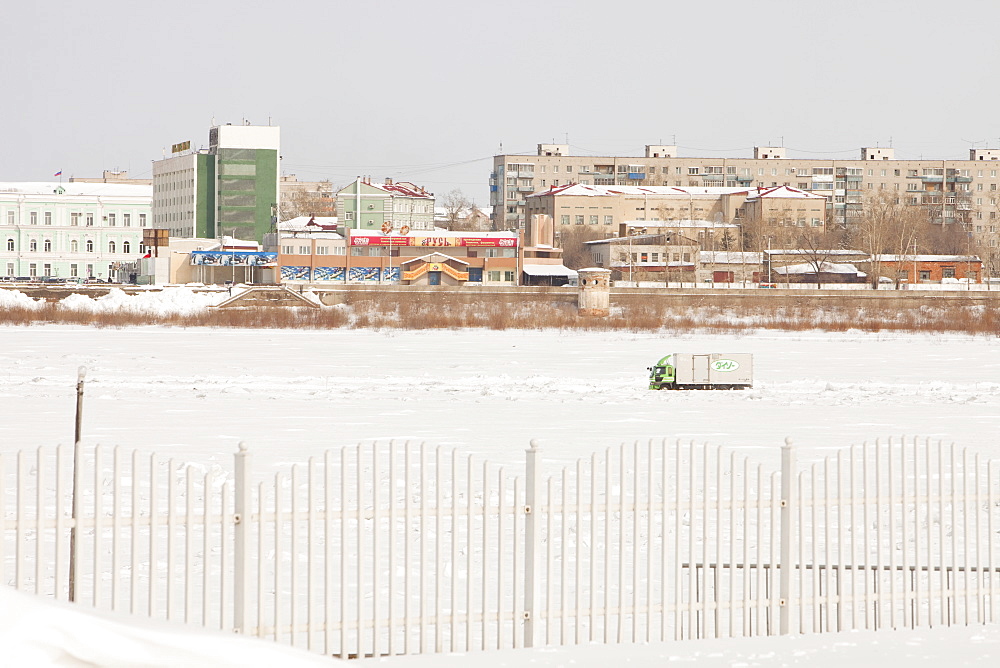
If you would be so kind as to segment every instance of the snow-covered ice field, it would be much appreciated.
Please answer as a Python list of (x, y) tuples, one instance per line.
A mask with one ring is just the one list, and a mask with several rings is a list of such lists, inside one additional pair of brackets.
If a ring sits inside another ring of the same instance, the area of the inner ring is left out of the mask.
[[(545, 459), (563, 463), (626, 440), (668, 437), (759, 450), (766, 460), (788, 436), (808, 454), (886, 436), (926, 435), (1000, 455), (1000, 339), (983, 337), (811, 332), (719, 336), (561, 331), (236, 330), (143, 328), (117, 330), (55, 325), (0, 329), (0, 401), (5, 415), (0, 425), (4, 449), (72, 442), (77, 367), (88, 367), (83, 421), (85, 442), (129, 446), (191, 460), (229, 459), (241, 440), (248, 443), (260, 465), (297, 462), (326, 448), (375, 439), (420, 439), (512, 464), (520, 463), (531, 438), (541, 439)], [(646, 367), (668, 352), (752, 352), (755, 357), (755, 388), (745, 391), (647, 391)]]
[[(115, 330), (53, 325), (0, 328), (0, 435), (2, 452), (72, 441), (77, 367), (88, 367), (83, 428), (86, 442), (122, 446), (231, 469), (232, 455), (241, 439), (254, 451), (258, 473), (320, 453), (323, 449), (374, 439), (419, 439), (520, 466), (530, 438), (539, 438), (547, 461), (561, 464), (622, 441), (662, 437), (690, 439), (752, 450), (753, 457), (773, 462), (786, 435), (799, 446), (801, 460), (880, 436), (921, 435), (969, 446), (987, 456), (1000, 456), (1000, 339), (982, 337), (759, 332), (740, 336), (718, 336), (560, 331), (327, 331), (176, 329), (155, 327)], [(712, 642), (505, 651), (474, 655), (481, 666), (648, 665), (669, 660), (695, 661), (705, 665), (874, 665), (899, 660), (910, 666), (930, 666), (957, 657), (967, 665), (994, 665), (1000, 656), (1000, 629), (943, 629)], [(201, 634), (163, 643), (126, 624), (75, 619), (69, 613), (41, 611), (8, 596), (8, 619), (34, 621), (35, 634), (13, 626), (4, 644), (12, 657), (30, 657), (30, 665), (85, 665), (68, 660), (77, 653), (92, 665), (201, 665), (190, 655), (215, 656), (223, 650), (246, 666), (274, 664), (272, 655), (217, 647)], [(646, 389), (646, 367), (668, 352), (749, 352), (755, 355), (755, 387), (750, 391), (652, 392)], [(384, 660), (386, 666), (456, 665), (469, 657), (427, 656)], [(94, 633), (68, 633), (81, 624)], [(291, 653), (283, 665), (299, 665)]]

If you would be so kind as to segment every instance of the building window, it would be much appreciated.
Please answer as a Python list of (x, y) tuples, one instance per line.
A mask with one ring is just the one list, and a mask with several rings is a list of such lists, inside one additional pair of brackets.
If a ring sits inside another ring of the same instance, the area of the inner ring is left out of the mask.
[(597, 215), (590, 215), (589, 218), (589, 224), (593, 225), (597, 225), (599, 222), (599, 216)]
[(7, 224), (10, 225), (14, 225), (15, 223), (15, 211), (11, 210), (7, 212)]
[(107, 217), (109, 227), (115, 227), (116, 225), (116, 214), (114, 213), (109, 213)]
[(29, 266), (29, 277), (33, 277), (37, 276), (37, 265), (34, 263), (30, 263)]
[(87, 268), (87, 277), (93, 277), (94, 275), (93, 269), (93, 265), (88, 263)]
[(78, 252), (78, 241), (74, 239), (75, 240), (71, 240), (70, 244), (70, 248), (71, 252)]
[(299, 246), (298, 249), (300, 255), (310, 255), (310, 247), (308, 246)]
[(109, 241), (108, 244), (108, 252), (111, 253), (115, 253), (116, 251), (116, 245), (115, 241)]
[(86, 226), (93, 226), (94, 224), (94, 217), (92, 213), (88, 213), (86, 216)]
[(47, 211), (48, 212), (44, 212), (44, 225), (52, 226), (52, 213)]
[(584, 215), (575, 215), (575, 224), (578, 225), (583, 225), (584, 223)]
[(94, 242), (91, 240), (87, 240), (86, 243), (86, 252), (94, 252)]
[(7, 251), (14, 251), (15, 249), (14, 239), (10, 237), (7, 241)]
[(7, 263), (7, 275), (12, 276), (14, 275), (14, 263)]
[(52, 275), (51, 263), (50, 265), (49, 263), (43, 265), (43, 276), (47, 277)]
[(955, 267), (942, 267), (942, 278), (955, 278)]
[(46, 252), (51, 252), (52, 248), (52, 243), (50, 239), (46, 239), (43, 243), (43, 250)]
[(122, 245), (122, 252), (126, 254), (130, 253), (130, 242), (128, 241), (124, 241)]
[(38, 251), (37, 250), (37, 240), (33, 239), (29, 241), (29, 251), (34, 252)]
[(123, 216), (123, 226), (126, 227), (130, 227), (131, 225), (131, 214), (129, 213), (124, 213)]
[(570, 223), (570, 216), (567, 214), (562, 214), (560, 217), (560, 224), (563, 225), (569, 225)]
[(78, 265), (76, 264), (71, 264), (70, 267), (70, 276), (73, 277), (77, 277), (78, 275)]
[(38, 223), (38, 216), (37, 212), (32, 211), (29, 215), (29, 220), (31, 225), (37, 225)]
[(139, 226), (144, 228), (147, 224), (147, 217), (145, 213), (140, 213), (139, 216)]
[(612, 225), (613, 223), (613, 216), (609, 215), (605, 215), (604, 218), (604, 224), (607, 225)]

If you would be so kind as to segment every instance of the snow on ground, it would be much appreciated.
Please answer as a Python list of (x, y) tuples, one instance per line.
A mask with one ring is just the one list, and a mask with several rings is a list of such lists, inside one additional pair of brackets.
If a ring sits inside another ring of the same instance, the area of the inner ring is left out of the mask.
[(219, 303), (230, 296), (227, 291), (213, 292), (196, 291), (190, 288), (173, 288), (161, 291), (145, 291), (130, 295), (119, 288), (112, 288), (104, 295), (95, 298), (84, 294), (74, 293), (60, 300), (58, 304), (61, 308), (92, 313), (102, 313), (123, 312), (154, 315), (184, 315), (198, 312), (212, 305)]
[[(259, 473), (321, 453), (323, 449), (374, 439), (419, 439), (520, 466), (530, 439), (539, 438), (546, 461), (559, 466), (625, 440), (680, 437), (748, 450), (753, 457), (773, 464), (786, 435), (799, 446), (801, 461), (879, 436), (919, 435), (953, 441), (988, 456), (1000, 456), (1000, 339), (955, 335), (763, 332), (726, 336), (691, 334), (559, 331), (233, 330), (149, 327), (114, 330), (62, 325), (0, 328), (0, 451), (71, 442), (77, 367), (88, 368), (84, 413), (85, 443), (127, 446), (229, 470), (239, 441), (249, 443)], [(872, 665), (888, 662), (920, 667), (949, 662), (993, 666), (1000, 657), (1000, 627), (985, 627), (675, 644), (544, 649), (476, 654), (471, 658), (482, 666), (647, 665), (669, 659), (708, 665)], [(214, 659), (150, 662), (177, 657), (164, 647), (196, 649), (209, 658), (216, 649), (201, 635), (163, 643), (144, 634), (144, 626), (106, 628), (70, 617), (79, 611), (37, 612), (35, 599), (10, 598), (4, 590), (0, 603), (0, 646), (32, 659), (4, 665), (68, 665), (82, 642), (89, 641), (88, 665), (228, 665)], [(749, 352), (755, 355), (755, 387), (749, 391), (653, 392), (646, 389), (646, 367), (669, 352)], [(403, 666), (467, 664), (469, 655), (385, 659)], [(281, 665), (311, 665), (308, 658), (280, 660)], [(185, 308), (193, 299), (175, 295), (174, 304)], [(245, 652), (229, 648), (238, 660)]]
[[(1000, 454), (1000, 339), (954, 335), (782, 333), (724, 336), (572, 331), (226, 330), (153, 327), (115, 330), (62, 325), (0, 328), (0, 399), (7, 417), (0, 424), (4, 449), (71, 442), (77, 367), (88, 367), (84, 412), (85, 442), (122, 445), (202, 462), (209, 458), (228, 467), (239, 441), (246, 441), (261, 467), (278, 462), (298, 462), (327, 448), (374, 439), (420, 439), (516, 465), (531, 438), (541, 439), (544, 458), (564, 464), (619, 442), (662, 437), (688, 439), (751, 449), (767, 459), (788, 436), (808, 455), (880, 437), (917, 434)], [(752, 352), (755, 356), (755, 388), (745, 391), (648, 391), (646, 368), (668, 352)]]
[(313, 668), (332, 665), (330, 659), (268, 641), (202, 630), (118, 614), (98, 613), (83, 607), (18, 592), (6, 587), (0, 587), (0, 662), (4, 668), (92, 667), (137, 668), (272, 668), (278, 666)]
[(632, 645), (589, 645), (489, 652), (478, 654), (425, 655), (361, 660), (360, 665), (368, 667), (381, 666), (388, 668), (463, 668), (474, 662), (478, 668), (528, 667), (533, 668), (605, 668), (609, 666), (647, 667), (678, 664), (710, 668), (792, 667), (839, 668), (850, 666), (857, 668), (939, 668), (943, 666), (996, 666), (1000, 658), (1000, 625), (872, 632), (851, 632), (802, 636), (647, 643)]
[[(805, 666), (819, 668), (905, 666), (909, 668), (938, 668), (943, 665), (995, 666), (1000, 659), (1000, 625), (976, 626), (895, 631), (831, 633), (801, 636), (606, 645), (596, 644), (455, 654), (433, 654), (364, 659), (354, 665), (394, 668), (463, 668), (474, 662), (478, 668), (505, 668), (517, 665), (538, 668), (604, 668), (608, 666), (652, 666), (675, 662), (721, 668), (761, 666)], [(334, 665), (337, 661), (264, 640), (200, 630), (118, 614), (101, 613), (0, 587), (0, 665), (12, 668), (67, 668), (79, 666), (118, 668), (218, 668), (313, 667)]]

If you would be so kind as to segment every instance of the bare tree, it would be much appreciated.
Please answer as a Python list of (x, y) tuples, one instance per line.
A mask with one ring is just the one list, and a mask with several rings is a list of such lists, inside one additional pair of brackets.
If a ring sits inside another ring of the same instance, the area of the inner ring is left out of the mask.
[[(895, 191), (876, 190), (867, 193), (863, 203), (862, 214), (851, 229), (851, 244), (866, 252), (871, 258), (869, 278), (873, 289), (877, 289), (879, 280), (884, 274), (881, 257), (884, 253), (894, 255), (899, 259), (914, 251), (920, 237), (928, 228), (926, 211), (920, 207), (903, 204)], [(899, 273), (898, 268), (893, 279), (899, 288)]]
[(822, 274), (825, 266), (833, 255), (834, 251), (843, 248), (844, 235), (838, 228), (826, 231), (802, 229), (796, 236), (796, 245), (804, 258), (814, 271), (817, 289), (822, 287)]
[(279, 209), (279, 219), (283, 221), (303, 216), (331, 217), (336, 215), (336, 200), (335, 191), (330, 181), (322, 181), (318, 189), (312, 189), (298, 188), (282, 193)]
[(556, 232), (558, 240), (557, 245), (563, 249), (563, 263), (567, 268), (576, 269), (590, 267), (594, 265), (593, 257), (589, 248), (584, 242), (605, 238), (605, 234), (600, 230), (591, 226), (574, 226), (561, 228)]
[(478, 228), (477, 217), (471, 215), (474, 210), (478, 211), (473, 202), (458, 189), (454, 189), (444, 196), (440, 201), (441, 206), (446, 210), (446, 223), (448, 230), (461, 231), (468, 231)]

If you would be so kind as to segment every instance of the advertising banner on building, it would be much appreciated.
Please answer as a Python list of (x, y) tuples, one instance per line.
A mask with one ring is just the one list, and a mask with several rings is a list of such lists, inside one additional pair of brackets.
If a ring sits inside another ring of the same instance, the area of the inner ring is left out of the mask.
[(516, 248), (519, 240), (514, 236), (483, 237), (479, 236), (464, 236), (460, 237), (452, 236), (414, 235), (403, 236), (352, 234), (350, 240), (351, 246), (414, 247), (501, 247)]
[(192, 251), (190, 255), (190, 264), (204, 266), (275, 266), (277, 262), (277, 253), (269, 252), (222, 251)]

